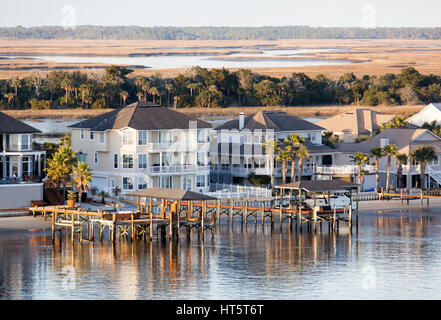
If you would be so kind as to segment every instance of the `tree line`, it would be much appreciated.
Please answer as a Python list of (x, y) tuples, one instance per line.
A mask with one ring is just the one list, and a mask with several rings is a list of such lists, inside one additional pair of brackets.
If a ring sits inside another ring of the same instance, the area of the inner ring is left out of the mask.
[(288, 77), (277, 78), (259, 74), (247, 69), (232, 71), (225, 69), (207, 69), (199, 67), (193, 67), (174, 77), (163, 77), (160, 73), (150, 76), (130, 76), (133, 70), (117, 66), (108, 66), (103, 73), (90, 73), (79, 71), (52, 71), (44, 75), (36, 72), (21, 79), (15, 77), (5, 80), (0, 80), (0, 109), (30, 109), (71, 108), (117, 108), (139, 100), (149, 100), (163, 106), (179, 108), (188, 108), (192, 107), (209, 108), (235, 106), (278, 106), (315, 105), (338, 104), (342, 105), (353, 104), (374, 106), (379, 105), (399, 105), (441, 102), (441, 77), (433, 74), (425, 75), (411, 67), (404, 69), (398, 74), (389, 73), (382, 76), (374, 76), (366, 75), (359, 78), (352, 73), (346, 73), (334, 81), (321, 74), (312, 78), (303, 73), (294, 73)]
[(267, 40), (290, 39), (425, 39), (436, 40), (441, 39), (441, 28), (387, 28), (325, 27), (292, 26), (264, 27), (155, 27), (127, 26), (101, 26), (81, 25), (74, 28), (64, 28), (59, 26), (22, 27), (0, 27), (0, 39), (12, 40), (35, 39), (77, 39), (100, 40)]

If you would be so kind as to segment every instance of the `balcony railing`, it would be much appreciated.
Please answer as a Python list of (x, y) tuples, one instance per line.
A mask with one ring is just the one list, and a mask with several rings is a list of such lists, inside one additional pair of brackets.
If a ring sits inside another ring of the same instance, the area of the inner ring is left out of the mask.
[[(317, 166), (315, 172), (318, 174), (357, 174), (358, 172), (358, 166), (352, 165), (335, 165), (331, 166)], [(375, 173), (375, 166), (365, 165), (361, 167), (363, 168), (362, 169), (367, 171), (370, 173)]]
[(167, 151), (174, 152), (180, 150), (192, 150), (197, 149), (199, 144), (195, 142), (181, 141), (177, 141), (173, 142), (163, 142), (147, 143), (147, 147), (149, 150), (158, 151)]
[(32, 149), (32, 145), (6, 145), (6, 152), (23, 151), (31, 151)]
[(144, 171), (145, 174), (150, 174), (171, 173), (180, 173), (195, 172), (205, 170), (209, 170), (209, 166), (208, 165), (204, 166), (194, 165), (173, 165), (169, 166), (148, 166)]

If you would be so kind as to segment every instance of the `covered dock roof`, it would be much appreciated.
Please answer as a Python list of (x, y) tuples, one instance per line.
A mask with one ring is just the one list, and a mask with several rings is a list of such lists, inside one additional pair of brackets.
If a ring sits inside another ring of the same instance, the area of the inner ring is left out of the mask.
[(358, 185), (348, 182), (340, 180), (318, 180), (314, 181), (300, 181), (279, 185), (274, 187), (279, 189), (296, 190), (303, 190), (307, 192), (315, 193), (320, 192), (343, 191), (354, 189), (358, 189)]
[(190, 191), (186, 190), (177, 189), (161, 188), (148, 188), (150, 189), (145, 189), (126, 194), (128, 196), (133, 196), (151, 198), (164, 199), (180, 201), (185, 201), (206, 200), (216, 200), (218, 199), (204, 194)]

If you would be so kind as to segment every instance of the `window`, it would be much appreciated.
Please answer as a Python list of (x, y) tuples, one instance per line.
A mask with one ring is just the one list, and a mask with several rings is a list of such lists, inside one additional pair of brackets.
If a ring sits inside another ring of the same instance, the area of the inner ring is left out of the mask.
[(138, 168), (141, 169), (146, 169), (147, 167), (147, 155), (145, 154), (139, 154), (138, 157)]
[(138, 131), (138, 145), (146, 145), (147, 143), (147, 131)]
[(198, 129), (197, 132), (197, 142), (199, 143), (203, 143), (207, 142), (206, 131), (202, 129)]
[(123, 131), (123, 145), (129, 145), (133, 144), (133, 132), (131, 131)]
[(123, 168), (126, 169), (132, 169), (133, 167), (133, 155), (131, 154), (123, 154)]
[(94, 154), (94, 163), (97, 164), (98, 164), (98, 154), (96, 151)]
[(128, 177), (123, 177), (123, 190), (133, 190), (133, 179)]
[(105, 137), (104, 133), (99, 133), (99, 142), (100, 144), (104, 144), (105, 142)]
[(171, 135), (170, 131), (160, 131), (159, 134), (159, 143), (164, 143), (171, 142)]
[(85, 162), (86, 160), (86, 155), (83, 153), (78, 153), (78, 161), (81, 162)]
[(113, 179), (110, 179), (110, 188), (113, 188), (111, 189), (115, 188), (115, 179), (111, 178)]
[(118, 154), (114, 154), (113, 159), (113, 167), (114, 169), (118, 169), (119, 158), (118, 160)]
[(162, 188), (173, 188), (172, 180), (172, 176), (162, 176), (161, 179)]
[(197, 178), (196, 183), (196, 187), (205, 187), (205, 175), (198, 175)]
[(89, 136), (90, 140), (93, 140), (94, 138), (94, 132), (92, 131), (90, 131)]
[(204, 152), (198, 152), (197, 155), (197, 164), (200, 166), (205, 166), (206, 164), (206, 153)]
[(144, 177), (138, 177), (138, 190), (147, 189), (147, 183)]
[(257, 145), (258, 144), (265, 142), (263, 140), (263, 136), (259, 135), (255, 135), (254, 137), (254, 141)]
[(81, 129), (80, 132), (80, 139), (83, 140), (84, 140), (84, 129)]
[(315, 142), (316, 140), (316, 134), (314, 133), (307, 133), (307, 140), (312, 141), (310, 142)]
[(22, 159), (22, 173), (25, 177), (26, 176), (31, 174), (31, 164), (30, 157), (26, 156), (25, 155)]
[(30, 135), (26, 135), (28, 134), (24, 135), (21, 135), (21, 148), (22, 150), (26, 150), (30, 149)]
[(242, 136), (242, 139), (244, 140), (242, 140), (244, 144), (251, 144), (252, 142), (252, 136), (250, 134), (246, 134)]

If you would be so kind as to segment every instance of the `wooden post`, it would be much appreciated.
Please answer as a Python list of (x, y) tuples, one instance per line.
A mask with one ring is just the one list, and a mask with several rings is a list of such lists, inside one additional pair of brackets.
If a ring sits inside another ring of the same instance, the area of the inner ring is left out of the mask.
[(265, 211), (265, 201), (262, 201), (262, 226), (264, 225)]
[(113, 225), (112, 223), (111, 233), (112, 243), (116, 242), (115, 241), (116, 225), (116, 215), (117, 214), (113, 213), (112, 217)]
[(55, 217), (55, 213), (53, 213), (52, 216), (52, 240), (54, 240), (55, 226), (55, 221), (56, 223)]
[(137, 203), (136, 201), (137, 207), (137, 211), (140, 211), (140, 198), (141, 197), (137, 196)]
[(282, 228), (283, 211), (283, 195), (284, 189), (279, 189), (281, 190), (280, 197), (280, 214), (279, 212), (280, 216), (279, 217), (280, 226), (281, 230)]
[(421, 209), (423, 209), (423, 189), (421, 189), (420, 192), (421, 205)]
[(336, 206), (334, 203), (333, 212), (332, 227), (333, 231), (335, 231), (336, 215)]
[(299, 209), (298, 218), (300, 230), (302, 227), (302, 193), (300, 188), (299, 190)]
[(381, 191), (381, 200), (384, 200), (384, 189), (382, 186)]
[(245, 204), (245, 208), (243, 213), (245, 216), (245, 221), (246, 219), (245, 223), (247, 224), (248, 218), (248, 202), (246, 199)]
[(316, 206), (314, 206), (313, 209), (313, 229), (314, 233), (316, 232), (316, 228), (317, 216), (318, 207)]
[(204, 200), (202, 200), (201, 217), (201, 225), (202, 233), (202, 237), (204, 237), (204, 222), (206, 206), (206, 201)]
[(348, 212), (348, 216), (349, 230), (351, 234), (352, 231), (352, 219), (351, 221), (352, 217), (352, 206), (350, 203)]
[[(132, 237), (132, 241), (136, 240), (135, 239), (135, 232), (134, 219), (134, 215), (132, 211), (131, 213), (131, 221)], [(138, 198), (139, 200), (139, 197)]]
[(74, 242), (74, 238), (75, 222), (74, 218), (75, 218), (74, 214), (72, 212), (71, 217), (71, 239), (72, 243)]
[(217, 223), (220, 223), (220, 219), (221, 207), (221, 203), (219, 199), (216, 201), (218, 202), (217, 211)]
[(150, 198), (149, 215), (149, 240), (152, 240), (153, 234), (153, 213), (152, 202), (152, 198)]
[(171, 208), (169, 212), (169, 238), (172, 239), (173, 237), (173, 212), (175, 208), (175, 204), (174, 203), (171, 207)]

